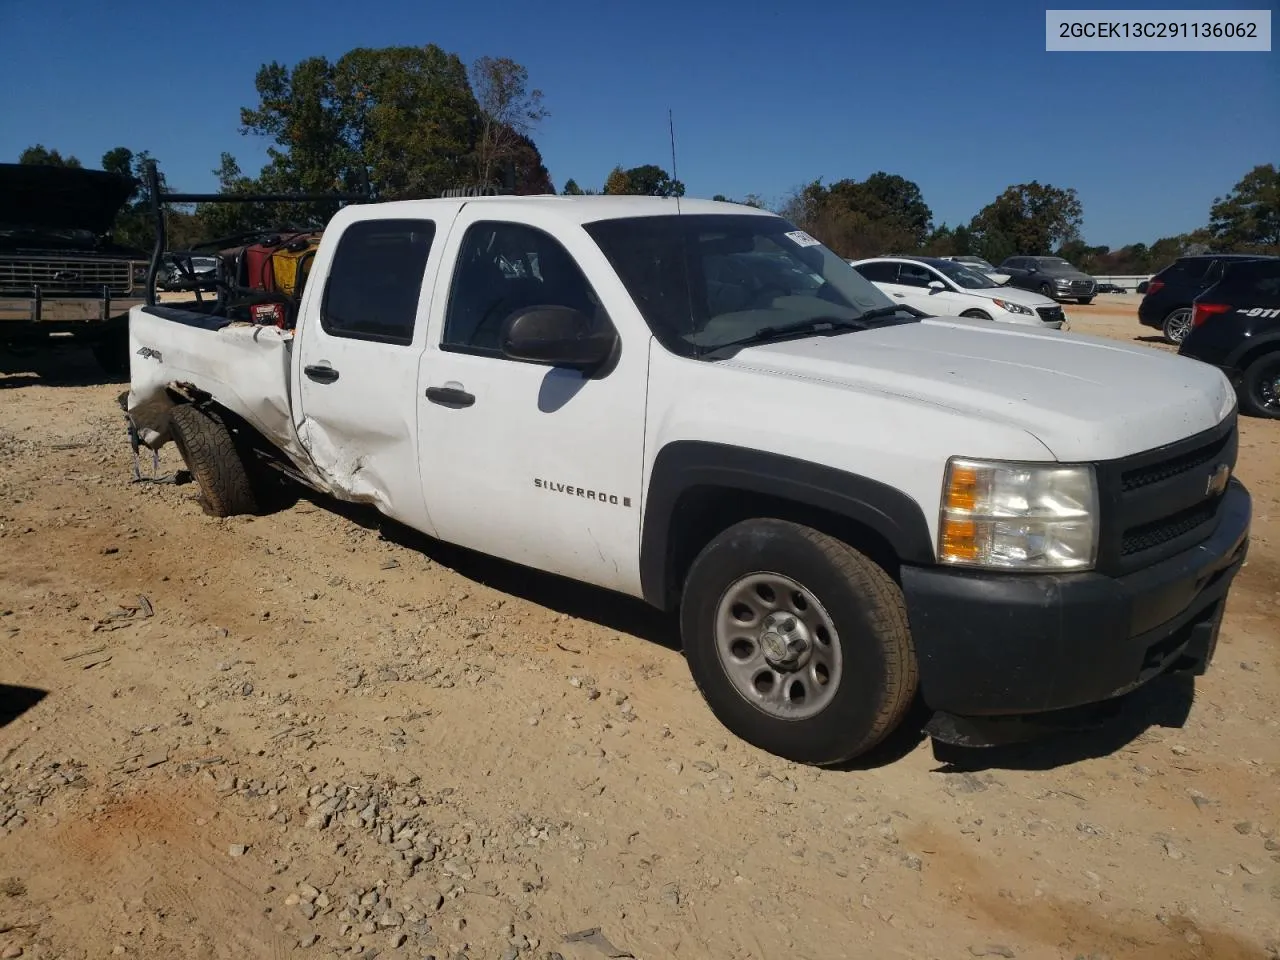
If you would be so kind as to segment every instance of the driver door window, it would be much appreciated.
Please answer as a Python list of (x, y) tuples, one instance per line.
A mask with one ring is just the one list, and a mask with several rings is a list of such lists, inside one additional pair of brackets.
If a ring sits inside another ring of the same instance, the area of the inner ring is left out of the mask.
[(609, 323), (608, 315), (577, 263), (558, 241), (542, 231), (522, 224), (479, 221), (468, 228), (461, 245), (452, 282), (441, 345), (441, 350), (499, 357), (503, 324), (514, 312), (534, 306), (565, 306), (578, 310), (597, 323)]

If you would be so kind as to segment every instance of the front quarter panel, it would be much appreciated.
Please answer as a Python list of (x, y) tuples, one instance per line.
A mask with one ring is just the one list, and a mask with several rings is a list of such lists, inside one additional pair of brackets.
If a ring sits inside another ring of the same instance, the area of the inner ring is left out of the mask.
[[(844, 514), (871, 528), (892, 545), (903, 563), (933, 563), (937, 534), (939, 499), (947, 459), (956, 455), (1038, 461), (1055, 459), (1042, 442), (1018, 427), (961, 414), (937, 404), (879, 390), (677, 357), (654, 342), (651, 346), (650, 380), (646, 426), (641, 564), (644, 596), (654, 602), (664, 579), (656, 572), (663, 562), (652, 553), (668, 535), (672, 508), (681, 491), (671, 489), (670, 464), (687, 459), (671, 451), (698, 449), (697, 469), (688, 471), (676, 485), (700, 483), (805, 500), (805, 505), (839, 513), (850, 504), (861, 504), (856, 515)], [(756, 470), (788, 473), (787, 483), (762, 485)], [(705, 452), (719, 448), (725, 453), (718, 463), (709, 462)]]

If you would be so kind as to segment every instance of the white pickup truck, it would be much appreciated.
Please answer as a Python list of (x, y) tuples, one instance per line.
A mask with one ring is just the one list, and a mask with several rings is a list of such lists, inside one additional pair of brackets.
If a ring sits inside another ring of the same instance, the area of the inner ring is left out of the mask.
[(1237, 452), (1235, 392), (1216, 368), (1142, 347), (962, 318), (933, 319), (893, 302), (830, 250), (775, 214), (725, 203), (608, 196), (447, 199), (346, 206), (328, 224), (295, 316), (284, 328), (230, 320), (221, 304), (141, 306), (132, 310), (130, 418), (140, 442), (154, 449), (173, 438), (215, 515), (258, 510), (264, 462), (335, 498), (363, 502), (429, 536), (678, 610), (684, 653), (709, 707), (730, 730), (763, 749), (804, 763), (834, 764), (868, 751), (898, 725), (918, 694), (935, 713), (929, 730), (946, 741), (979, 743), (1002, 717), (1059, 722), (1168, 672), (1202, 673), (1213, 655), (1228, 588), (1246, 556), (1251, 496), (1232, 474)]

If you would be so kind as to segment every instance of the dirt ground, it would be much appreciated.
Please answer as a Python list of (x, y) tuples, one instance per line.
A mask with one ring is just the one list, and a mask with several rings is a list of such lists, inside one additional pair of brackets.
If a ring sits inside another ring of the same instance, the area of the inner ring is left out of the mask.
[[(0, 384), (0, 958), (78, 958), (495, 958), (1092, 958), (1263, 960), (1280, 956), (1280, 424), (1244, 419), (1238, 471), (1256, 498), (1253, 552), (1233, 591), (1214, 667), (1194, 685), (1167, 680), (1143, 689), (1107, 729), (999, 751), (944, 752), (910, 730), (857, 769), (824, 772), (785, 763), (734, 740), (712, 717), (692, 685), (668, 621), (631, 602), (381, 528), (369, 513), (309, 498), (270, 516), (218, 521), (201, 512), (192, 483), (133, 483), (117, 383), (102, 383), (88, 357), (7, 361)], [(1129, 297), (1067, 309), (1075, 330), (1144, 341)], [(161, 458), (162, 475), (182, 466), (171, 446)]]

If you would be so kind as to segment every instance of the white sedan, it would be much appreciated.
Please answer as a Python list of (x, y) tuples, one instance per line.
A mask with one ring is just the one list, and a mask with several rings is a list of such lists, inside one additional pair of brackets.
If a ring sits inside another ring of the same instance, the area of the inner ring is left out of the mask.
[(1067, 329), (1066, 318), (1061, 306), (1053, 300), (1034, 292), (999, 285), (986, 275), (954, 261), (925, 257), (879, 257), (862, 260), (850, 260), (851, 265), (890, 297), (933, 316), (960, 316), (1053, 329)]

